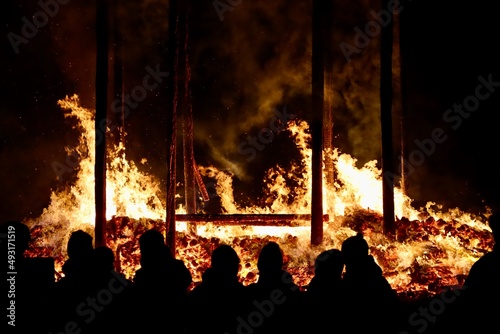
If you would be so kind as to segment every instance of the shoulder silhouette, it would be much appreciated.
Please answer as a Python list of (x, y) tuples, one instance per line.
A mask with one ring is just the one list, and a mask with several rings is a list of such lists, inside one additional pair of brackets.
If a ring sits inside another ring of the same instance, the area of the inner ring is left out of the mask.
[(314, 265), (314, 274), (308, 286), (308, 294), (315, 299), (328, 299), (335, 298), (342, 288), (342, 276), (344, 268), (344, 262), (342, 252), (338, 249), (329, 249), (321, 253), (316, 257)]
[(482, 293), (490, 290), (500, 282), (500, 246), (498, 243), (500, 240), (500, 212), (494, 212), (488, 219), (488, 224), (491, 230), (494, 243), (493, 250), (485, 254), (477, 261), (473, 264), (466, 279), (464, 284), (471, 293)]
[(397, 332), (400, 321), (401, 304), (397, 295), (385, 277), (381, 268), (369, 253), (369, 245), (361, 233), (357, 233), (355, 236), (349, 237), (342, 243), (341, 250), (345, 265), (345, 271), (343, 277), (343, 285), (346, 296), (344, 302), (346, 318), (348, 321), (348, 328), (354, 332), (364, 332), (373, 331), (376, 329), (386, 333)]
[(93, 237), (88, 233), (82, 230), (78, 230), (71, 233), (67, 245), (67, 254), (68, 258), (64, 263), (62, 267), (62, 271), (66, 280), (87, 280), (91, 270), (93, 251)]
[[(271, 241), (262, 247), (259, 253), (257, 262), (258, 274), (258, 280), (247, 287), (249, 298), (249, 306), (245, 317), (247, 329), (251, 329), (256, 333), (288, 333), (303, 324), (298, 322), (303, 316), (303, 295), (298, 285), (294, 283), (293, 277), (284, 267), (284, 255), (282, 250), (277, 243)], [(252, 317), (259, 315), (261, 320), (256, 323)]]
[(244, 308), (246, 303), (246, 295), (244, 286), (239, 279), (240, 259), (236, 251), (230, 245), (221, 245), (214, 249), (211, 255), (211, 266), (202, 274), (202, 281), (190, 292), (188, 296), (189, 318), (187, 322), (187, 333), (191, 334), (206, 333), (221, 334), (226, 333), (236, 333), (238, 322), (238, 317), (242, 317)]
[(496, 332), (500, 331), (500, 320), (498, 316), (500, 313), (500, 291), (499, 287), (500, 277), (500, 212), (496, 211), (489, 216), (488, 221), (494, 243), (492, 250), (486, 253), (475, 262), (471, 267), (462, 288), (462, 294), (459, 299), (456, 314), (448, 320), (448, 324), (455, 325), (458, 332), (463, 331), (465, 327), (472, 326), (478, 332)]
[(51, 325), (52, 331), (56, 332), (63, 331), (66, 325), (71, 322), (75, 327), (84, 333), (86, 323), (83, 318), (79, 315), (77, 310), (80, 303), (85, 303), (86, 299), (91, 297), (95, 287), (94, 281), (93, 264), (93, 254), (94, 248), (92, 235), (82, 230), (75, 230), (70, 235), (67, 244), (67, 258), (62, 267), (62, 272), (64, 276), (59, 279), (55, 284), (53, 303), (53, 322)]
[(113, 250), (107, 246), (98, 246), (93, 250), (91, 272), (91, 280), (93, 285), (89, 294), (88, 298), (77, 306), (77, 313), (80, 317), (83, 323), (81, 327), (82, 333), (96, 333), (124, 332), (127, 327), (127, 322), (123, 323), (124, 315), (130, 305), (129, 300), (130, 297), (129, 292), (132, 282), (115, 270), (115, 258)]
[(182, 333), (185, 323), (187, 294), (192, 281), (192, 275), (182, 260), (175, 258), (172, 254), (170, 248), (166, 245), (164, 236), (159, 230), (151, 229), (145, 232), (139, 237), (140, 267), (135, 273), (133, 280), (132, 304), (129, 311), (135, 325), (125, 329), (129, 331), (140, 330), (140, 332), (155, 333), (162, 333), (168, 328), (170, 333)]
[(342, 327), (345, 319), (342, 314), (344, 299), (344, 293), (342, 277), (344, 266), (342, 252), (338, 249), (329, 249), (320, 253), (316, 258), (314, 264), (314, 274), (307, 288), (307, 305), (306, 312), (310, 326), (312, 327), (311, 331), (317, 333), (330, 333), (334, 328), (336, 332), (342, 332)]
[(134, 283), (143, 288), (147, 288), (151, 287), (158, 288), (162, 287), (164, 293), (170, 294), (171, 297), (180, 298), (185, 296), (192, 281), (192, 276), (182, 260), (174, 258), (169, 247), (165, 244), (165, 240), (163, 234), (157, 230), (151, 229), (142, 234), (139, 238), (140, 258), (140, 268), (135, 272)]

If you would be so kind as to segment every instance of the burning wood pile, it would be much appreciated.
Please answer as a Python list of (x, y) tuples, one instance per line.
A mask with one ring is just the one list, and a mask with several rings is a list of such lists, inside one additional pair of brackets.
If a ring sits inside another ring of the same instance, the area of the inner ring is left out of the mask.
[[(436, 219), (429, 215), (423, 214), (419, 220), (411, 220), (405, 217), (396, 220), (396, 233), (395, 240), (375, 245), (371, 244), (370, 251), (384, 271), (384, 275), (393, 283), (393, 287), (401, 294), (410, 298), (437, 294), (449, 287), (461, 287), (468, 273), (468, 268), (479, 257), (493, 248), (493, 238), (489, 229), (481, 229), (458, 221), (452, 218), (448, 220)], [(367, 211), (361, 211), (345, 219), (345, 225), (366, 235), (381, 235), (383, 218), (380, 214)], [(394, 284), (400, 281), (402, 275), (406, 275), (405, 284)], [(407, 258), (402, 254), (406, 252), (411, 252), (415, 255)], [(407, 265), (401, 265), (406, 261), (412, 259)]]
[[(480, 230), (454, 220), (447, 221), (423, 216), (422, 220), (396, 219), (397, 229), (395, 239), (387, 238), (382, 231), (383, 217), (377, 212), (366, 210), (360, 210), (340, 218), (340, 223), (330, 223), (326, 225), (324, 244), (317, 246), (310, 246), (306, 233), (293, 233), (292, 228), (300, 229), (299, 224), (286, 230), (282, 227), (275, 227), (283, 230), (281, 234), (267, 235), (256, 233), (251, 226), (244, 227), (210, 226), (203, 232), (196, 235), (180, 230), (176, 232), (176, 257), (183, 260), (193, 275), (193, 286), (200, 282), (202, 273), (210, 266), (210, 254), (219, 244), (229, 244), (235, 248), (241, 259), (240, 278), (245, 285), (256, 281), (258, 274), (256, 263), (259, 251), (269, 241), (276, 241), (285, 252), (285, 264), (294, 277), (296, 283), (305, 289), (314, 274), (314, 259), (322, 251), (329, 248), (339, 248), (342, 240), (360, 230), (364, 234), (370, 245), (370, 251), (384, 271), (385, 275), (396, 291), (406, 298), (419, 298), (436, 294), (451, 286), (458, 287), (462, 285), (472, 263), (483, 254), (493, 248), (493, 242), (489, 229)], [(115, 251), (117, 268), (128, 277), (133, 278), (134, 271), (139, 268), (139, 256), (138, 237), (149, 228), (156, 228), (165, 234), (165, 224), (162, 220), (136, 219), (115, 216), (106, 224), (107, 245)], [(63, 254), (54, 254), (54, 248), (39, 245), (38, 241), (46, 237), (48, 231), (36, 225), (32, 230), (33, 241), (32, 246), (28, 251), (28, 256), (55, 257), (56, 263), (56, 279), (61, 277), (60, 269), (64, 259)]]
[[(323, 241), (319, 244), (311, 244), (311, 217), (294, 218), (311, 214), (311, 179), (309, 136), (308, 125), (304, 122), (290, 122), (288, 130), (303, 160), (291, 169), (302, 173), (285, 173), (282, 167), (269, 169), (263, 182), (268, 203), (244, 207), (235, 200), (232, 176), (214, 167), (198, 166), (201, 176), (212, 181), (227, 223), (215, 224), (218, 214), (197, 215), (196, 221), (190, 218), (176, 219), (175, 246), (176, 257), (183, 260), (192, 273), (194, 284), (200, 283), (202, 274), (210, 264), (210, 252), (221, 244), (229, 244), (235, 248), (241, 259), (240, 278), (245, 285), (254, 282), (258, 276), (256, 263), (259, 251), (268, 241), (278, 242), (285, 254), (285, 264), (298, 285), (306, 289), (314, 273), (314, 260), (322, 251), (333, 248), (339, 249), (343, 240), (361, 231), (370, 246), (370, 250), (389, 282), (399, 294), (414, 298), (439, 293), (446, 287), (461, 286), (472, 264), (493, 247), (490, 230), (484, 222), (487, 215), (475, 217), (457, 209), (444, 212), (433, 209), (434, 202), (419, 211), (411, 206), (411, 200), (399, 189), (395, 188), (396, 217), (394, 238), (389, 236), (383, 230), (383, 208), (380, 190), (382, 186), (381, 172), (373, 160), (360, 168), (356, 167), (356, 159), (337, 150), (329, 157), (336, 170), (336, 183), (324, 185), (325, 199), (323, 226)], [(165, 233), (165, 205), (159, 195), (162, 183), (154, 176), (140, 171), (133, 162), (127, 160), (122, 145), (108, 152), (110, 164), (107, 175), (108, 211), (104, 230), (107, 245), (115, 252), (116, 268), (131, 279), (139, 264), (138, 238), (146, 229), (155, 228)], [(51, 203), (38, 218), (29, 224), (33, 241), (27, 255), (33, 257), (54, 257), (56, 266), (56, 279), (60, 278), (68, 236), (73, 230), (82, 229), (94, 236), (96, 227), (89, 222), (95, 221), (93, 178), (95, 158), (90, 152), (94, 140), (92, 111), (81, 107), (76, 96), (59, 101), (62, 108), (69, 111), (67, 116), (75, 117), (81, 125), (82, 134), (77, 151), (81, 153), (80, 167), (77, 171), (76, 182), (51, 194)], [(177, 207), (176, 215), (188, 216), (183, 207)], [(196, 233), (185, 227), (189, 224), (196, 224)], [(265, 220), (258, 217), (267, 215)]]

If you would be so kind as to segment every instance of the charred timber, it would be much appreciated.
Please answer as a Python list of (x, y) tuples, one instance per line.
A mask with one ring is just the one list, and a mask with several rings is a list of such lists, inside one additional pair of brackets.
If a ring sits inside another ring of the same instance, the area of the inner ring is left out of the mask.
[[(241, 225), (264, 226), (305, 226), (297, 222), (302, 221), (311, 221), (311, 214), (176, 214), (176, 221), (187, 222), (193, 222), (201, 224), (212, 224), (228, 226), (231, 225)], [(323, 222), (328, 221), (329, 217), (326, 213), (322, 218)]]
[[(185, 203), (187, 212), (191, 214), (196, 213), (196, 183), (194, 166), (193, 129), (193, 121), (190, 82), (190, 70), (188, 56), (188, 24), (187, 5), (186, 1), (181, 1), (179, 9), (179, 13), (178, 32), (177, 36), (178, 42), (178, 71), (179, 73), (177, 85), (178, 84), (181, 97), (179, 101), (182, 118), (183, 151), (184, 175), (184, 185)], [(188, 228), (191, 234), (196, 234), (196, 225), (190, 223)]]
[(168, 60), (168, 68), (174, 73), (167, 78), (168, 82), (168, 89), (167, 122), (166, 126), (167, 138), (167, 155), (166, 206), (166, 233), (165, 237), (168, 244), (173, 255), (175, 255), (175, 235), (176, 231), (175, 216), (176, 173), (176, 155), (177, 149), (176, 145), (177, 123), (177, 107), (178, 91), (176, 83), (178, 53), (176, 33), (178, 17), (177, 16), (177, 0), (170, 0), (169, 5), (169, 10), (168, 23), (169, 21), (167, 58)]
[(404, 46), (405, 40), (400, 37), (402, 24), (406, 14), (398, 11), (394, 14), (394, 37), (395, 39), (394, 46), (397, 42), (397, 49), (394, 51), (397, 52), (397, 58), (398, 62), (397, 67), (399, 75), (396, 80), (399, 85), (399, 89), (400, 117), (399, 121), (400, 127), (400, 151), (401, 155), (400, 159), (401, 183), (400, 187), (404, 195), (407, 195), (407, 174), (406, 172), (407, 168), (406, 164), (407, 150), (407, 115), (408, 110), (407, 105), (407, 94), (405, 81), (404, 56), (402, 51)]
[(207, 189), (204, 183), (201, 175), (198, 169), (196, 162), (193, 161), (193, 167), (195, 179), (201, 194), (204, 201), (207, 202), (210, 200), (210, 197)]
[(324, 102), (324, 52), (325, 48), (324, 43), (324, 20), (325, 2), (322, 0), (314, 0), (312, 4), (312, 98), (312, 110), (310, 120), (310, 125), (312, 137), (312, 155), (311, 162), (312, 176), (311, 205), (311, 245), (318, 245), (322, 243), (323, 239), (323, 226), (321, 216), (323, 213), (323, 201), (322, 197), (323, 185), (323, 124)]
[(95, 82), (96, 106), (95, 127), (96, 131), (95, 142), (95, 164), (94, 168), (95, 184), (95, 209), (96, 213), (95, 220), (95, 242), (96, 246), (103, 246), (106, 242), (105, 231), (104, 227), (106, 222), (106, 131), (99, 136), (97, 134), (101, 127), (107, 121), (108, 95), (108, 64), (109, 32), (108, 27), (109, 21), (108, 17), (109, 13), (108, 3), (104, 0), (97, 0), (96, 5), (96, 71)]
[[(384, 233), (388, 236), (393, 236), (395, 231), (394, 184), (394, 178), (395, 172), (394, 168), (393, 145), (393, 130), (392, 126), (393, 108), (393, 97), (392, 76), (393, 64), (392, 60), (393, 54), (393, 22), (389, 19), (389, 23), (382, 28), (380, 54), (380, 97), (381, 119), (382, 145), (382, 173), (384, 182), (382, 182), (383, 186), (383, 197)], [(382, 0), (382, 8), (387, 8), (388, 0)]]
[[(324, 42), (324, 100), (323, 127), (323, 143), (324, 151), (331, 155), (334, 148), (333, 137), (333, 124), (334, 122), (333, 115), (334, 75), (334, 38), (333, 34), (334, 30), (334, 20), (333, 15), (334, 11), (333, 4), (333, 0), (326, 0), (324, 6), (324, 32), (323, 36)], [(335, 178), (335, 171), (333, 159), (328, 157), (324, 159), (325, 169), (325, 178), (327, 185), (334, 186)]]

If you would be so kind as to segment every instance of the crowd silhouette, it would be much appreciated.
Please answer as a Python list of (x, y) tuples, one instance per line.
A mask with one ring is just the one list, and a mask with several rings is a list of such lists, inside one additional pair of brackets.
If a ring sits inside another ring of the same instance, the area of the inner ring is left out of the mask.
[[(131, 279), (127, 279), (116, 266), (115, 255), (112, 249), (106, 246), (93, 247), (93, 236), (81, 230), (72, 232), (67, 243), (67, 258), (62, 267), (64, 278), (54, 281), (54, 260), (43, 258), (26, 258), (24, 254), (31, 241), (29, 228), (21, 222), (9, 221), (1, 225), (0, 234), (3, 254), (9, 254), (3, 291), (16, 293), (4, 305), (7, 312), (6, 333), (80, 334), (129, 333), (221, 334), (320, 333), (360, 333), (375, 332), (400, 334), (415, 333), (467, 333), (471, 327), (476, 332), (499, 332), (500, 264), (499, 247), (496, 243), (493, 250), (481, 257), (472, 267), (462, 288), (445, 290), (440, 295), (416, 302), (409, 302), (400, 298), (386, 279), (382, 270), (370, 253), (368, 244), (361, 233), (346, 238), (339, 249), (328, 249), (317, 255), (314, 264), (314, 275), (307, 287), (298, 286), (286, 268), (283, 251), (277, 242), (269, 242), (260, 249), (257, 260), (258, 278), (255, 283), (243, 285), (239, 276), (241, 265), (239, 255), (231, 245), (223, 244), (212, 249), (210, 266), (202, 275), (202, 281), (193, 287), (193, 279), (183, 260), (175, 258), (166, 243), (162, 233), (154, 229), (147, 230), (139, 238), (140, 266)], [(488, 222), (495, 242), (500, 240), (500, 212), (490, 215)]]

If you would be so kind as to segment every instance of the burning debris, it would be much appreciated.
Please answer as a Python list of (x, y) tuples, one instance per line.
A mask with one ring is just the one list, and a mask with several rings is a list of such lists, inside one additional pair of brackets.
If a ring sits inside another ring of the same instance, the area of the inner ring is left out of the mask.
[[(259, 233), (254, 227), (218, 226), (207, 224), (203, 235), (195, 235), (182, 231), (176, 233), (176, 257), (183, 260), (193, 276), (193, 287), (201, 281), (201, 275), (210, 265), (210, 254), (218, 245), (229, 244), (236, 249), (241, 259), (240, 277), (243, 284), (247, 285), (256, 281), (258, 277), (256, 262), (259, 250), (270, 241), (277, 242), (285, 252), (285, 266), (293, 275), (296, 283), (305, 290), (314, 274), (314, 259), (321, 251), (331, 248), (338, 248), (343, 236), (351, 236), (357, 231), (362, 231), (370, 242), (370, 251), (384, 271), (385, 275), (399, 294), (412, 298), (433, 295), (442, 292), (445, 288), (461, 286), (465, 279), (468, 269), (475, 259), (492, 249), (492, 240), (489, 230), (480, 231), (456, 221), (447, 222), (430, 218), (424, 221), (397, 220), (397, 241), (390, 241), (381, 232), (381, 215), (363, 212), (355, 215), (344, 217), (341, 227), (327, 227), (328, 238), (322, 246), (312, 248), (307, 244), (308, 234), (306, 229), (302, 229), (302, 233), (285, 232), (280, 235), (267, 235)], [(113, 217), (107, 224), (107, 244), (115, 251), (116, 265), (127, 278), (133, 278), (134, 273), (139, 267), (139, 255), (138, 238), (145, 230), (152, 228), (165, 232), (165, 222), (145, 219), (138, 220), (125, 217)], [(35, 226), (32, 230), (34, 244), (28, 251), (28, 256), (50, 257), (54, 255), (55, 247), (41, 246), (48, 233), (40, 226)], [(56, 279), (61, 277), (60, 269), (65, 257), (61, 254), (56, 257)], [(443, 229), (448, 231), (447, 237), (442, 236)], [(335, 229), (340, 236), (333, 235)]]
[[(212, 215), (197, 214), (197, 232), (192, 234), (187, 227), (188, 221), (176, 220), (175, 249), (176, 257), (183, 260), (191, 271), (195, 284), (201, 280), (201, 274), (210, 264), (210, 253), (218, 244), (231, 244), (242, 258), (240, 273), (241, 281), (246, 284), (256, 281), (258, 275), (256, 265), (258, 250), (269, 241), (276, 241), (286, 254), (286, 265), (298, 285), (306, 289), (314, 271), (314, 259), (320, 252), (332, 248), (339, 248), (344, 239), (361, 231), (368, 242), (372, 254), (397, 293), (413, 296), (434, 294), (449, 286), (460, 286), (471, 265), (492, 246), (490, 231), (484, 223), (486, 217), (474, 217), (457, 209), (444, 213), (434, 209), (434, 202), (419, 210), (411, 207), (411, 200), (395, 187), (396, 231), (394, 238), (384, 235), (380, 172), (373, 161), (360, 168), (355, 167), (356, 159), (335, 150), (327, 159), (332, 159), (336, 172), (336, 182), (331, 185), (324, 183), (324, 239), (320, 245), (310, 245), (310, 227), (307, 220), (292, 218), (310, 213), (310, 136), (306, 122), (290, 121), (287, 130), (294, 141), (302, 159), (294, 168), (295, 173), (286, 173), (278, 166), (267, 173), (264, 182), (267, 199), (263, 206), (241, 206), (234, 200), (232, 175), (212, 167), (198, 166), (201, 176), (214, 182), (214, 193), (220, 201), (224, 215), (240, 215), (247, 220), (217, 224)], [(105, 227), (106, 243), (115, 251), (117, 266), (125, 276), (131, 278), (139, 263), (138, 237), (147, 229), (155, 228), (165, 233), (165, 209), (160, 182), (153, 176), (140, 171), (133, 162), (127, 160), (122, 146), (118, 145), (109, 151), (107, 182), (108, 198), (107, 223)], [(57, 278), (61, 277), (61, 266), (65, 257), (65, 245), (72, 230), (82, 229), (94, 235), (94, 216), (93, 171), (94, 156), (91, 149), (94, 138), (92, 130), (92, 111), (79, 106), (78, 97), (73, 95), (58, 103), (68, 112), (66, 116), (76, 118), (81, 131), (80, 144), (75, 150), (79, 155), (80, 161), (75, 183), (53, 193), (50, 204), (39, 218), (26, 223), (31, 227), (34, 242), (27, 256), (55, 257)], [(175, 214), (182, 217), (186, 210), (180, 204)], [(267, 215), (269, 219), (255, 223), (260, 215)], [(296, 189), (288, 187), (287, 178), (292, 179)], [(279, 215), (284, 215), (286, 223), (281, 219)]]

